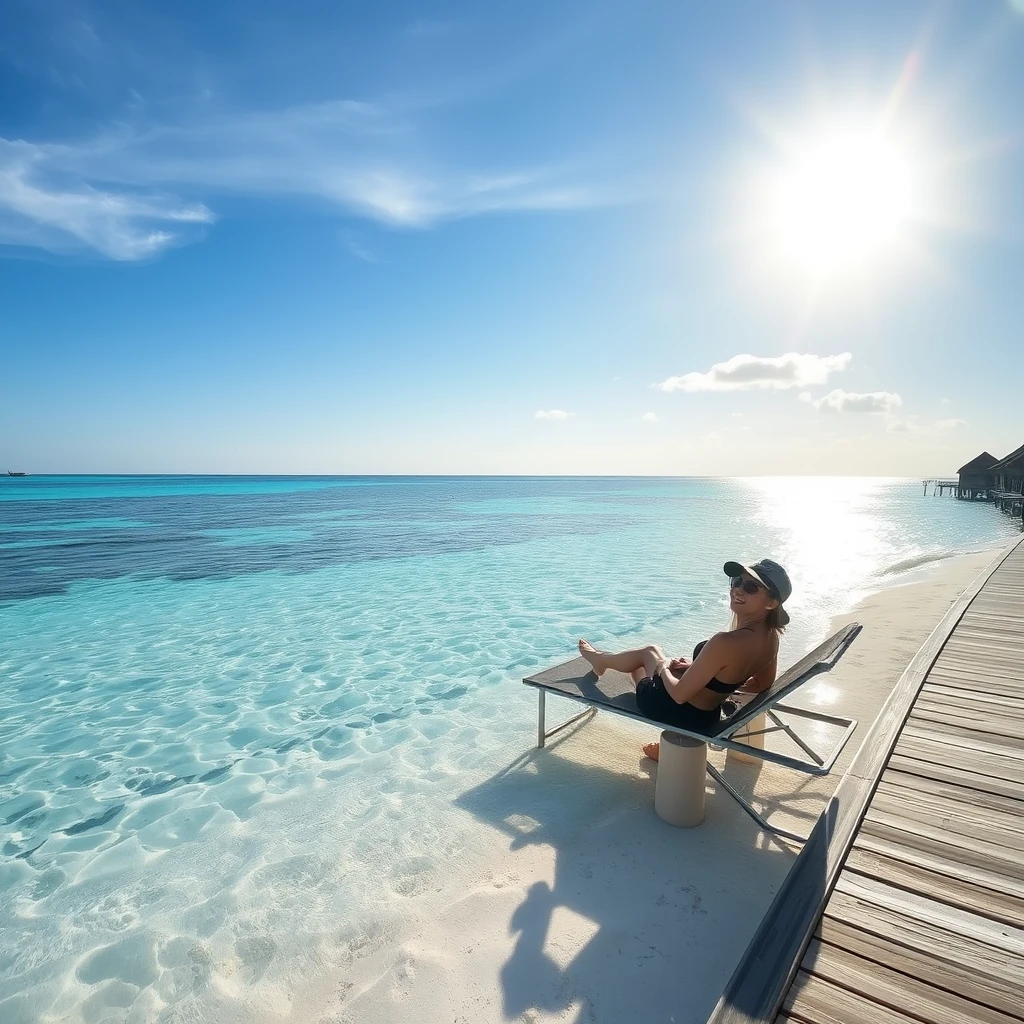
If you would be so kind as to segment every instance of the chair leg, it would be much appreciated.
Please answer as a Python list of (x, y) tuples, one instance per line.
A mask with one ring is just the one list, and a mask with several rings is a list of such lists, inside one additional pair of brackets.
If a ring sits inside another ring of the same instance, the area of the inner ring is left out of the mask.
[(545, 748), (546, 740), (574, 724), (585, 719), (592, 717), (597, 713), (597, 707), (590, 707), (550, 730), (546, 730), (546, 708), (545, 693), (544, 689), (538, 689), (538, 739), (537, 744), (538, 748)]
[(740, 804), (743, 809), (763, 830), (798, 843), (805, 843), (808, 837), (799, 835), (784, 829), (774, 826), (757, 811), (743, 796), (739, 794), (713, 765), (707, 764), (707, 772), (715, 781), (721, 787)]

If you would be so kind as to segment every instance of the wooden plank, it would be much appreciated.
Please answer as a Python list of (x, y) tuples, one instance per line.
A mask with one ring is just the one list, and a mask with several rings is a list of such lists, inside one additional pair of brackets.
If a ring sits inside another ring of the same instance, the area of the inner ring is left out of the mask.
[(974, 680), (961, 684), (951, 683), (938, 679), (932, 671), (926, 680), (919, 699), (926, 697), (931, 700), (963, 705), (966, 694), (972, 706), (979, 708), (991, 708), (994, 715), (998, 715), (1006, 709), (1013, 711), (1024, 710), (1024, 683), (1021, 684), (1021, 694), (1013, 694), (1000, 690), (979, 690)]
[(1005, 758), (996, 753), (954, 743), (944, 744), (937, 742), (934, 736), (924, 737), (905, 729), (895, 749), (895, 753), (956, 768), (979, 775), (988, 775), (998, 779), (1004, 779), (1018, 787), (1024, 784), (1024, 763), (1010, 758)]
[(883, 853), (894, 858), (906, 860), (934, 870), (950, 874), (996, 890), (1002, 889), (1024, 899), (1024, 878), (1014, 862), (997, 861), (985, 855), (968, 850), (947, 841), (951, 837), (944, 835), (938, 839), (865, 819), (855, 841), (857, 846)]
[(1024, 698), (1003, 697), (1004, 703), (985, 700), (984, 695), (972, 694), (965, 691), (955, 694), (936, 692), (927, 681), (916, 701), (913, 715), (917, 715), (922, 708), (941, 713), (959, 716), (966, 722), (980, 722), (988, 726), (1001, 726), (1003, 730), (1018, 733), (1024, 720)]
[[(1006, 637), (1016, 638), (1020, 642), (1024, 642), (1024, 632), (1011, 616), (997, 617), (991, 614), (995, 606), (987, 604), (983, 606), (990, 614), (986, 617), (976, 613), (974, 609), (964, 616), (956, 635), (971, 641), (987, 639), (994, 636), (999, 638)], [(1002, 602), (1002, 606), (1008, 611), (1015, 606), (1014, 598), (993, 593), (993, 597)], [(1018, 595), (1017, 600), (1022, 600)]]
[(912, 715), (907, 721), (904, 730), (905, 735), (939, 745), (952, 745), (970, 753), (981, 751), (1008, 758), (1024, 763), (1024, 752), (1015, 737), (981, 736), (972, 730), (958, 726), (951, 718), (939, 725), (921, 721)]
[[(1024, 832), (1021, 828), (1021, 821), (979, 804), (970, 805), (951, 798), (942, 802), (927, 794), (919, 793), (886, 784), (883, 778), (869, 806), (868, 815), (878, 821), (880, 817), (906, 817), (908, 830), (915, 830), (918, 824), (1009, 849), (1018, 853), (1024, 849)], [(963, 840), (955, 840), (958, 845), (963, 845)]]
[[(994, 629), (1016, 629), (1021, 617), (1020, 607), (1024, 602), (1023, 588), (1005, 576), (997, 580), (992, 580), (972, 606), (969, 617), (964, 617), (971, 625), (984, 625)], [(1001, 614), (1001, 609), (1007, 609), (1011, 614)]]
[(984, 887), (951, 874), (940, 873), (910, 862), (905, 858), (895, 859), (858, 846), (856, 842), (847, 856), (845, 870), (875, 878), (887, 884), (902, 888), (1016, 927), (1024, 927), (1024, 899), (1009, 894), (1001, 887), (990, 886)]
[[(1000, 653), (1004, 653), (1001, 645), (1005, 643), (1011, 647), (1024, 647), (1024, 633), (1013, 623), (1008, 621), (999, 623), (991, 619), (986, 620), (973, 616), (965, 616), (955, 634), (956, 645), (966, 647), (990, 644), (994, 641), (1000, 645)], [(1012, 607), (1012, 602), (1003, 598), (1004, 607)]]
[(956, 714), (967, 710), (972, 716), (987, 716), (990, 721), (1002, 723), (1003, 727), (1018, 733), (1024, 723), (1024, 688), (1020, 696), (1000, 694), (992, 695), (973, 693), (967, 689), (939, 688), (929, 678), (918, 697), (915, 709), (923, 706)]
[(1022, 725), (1021, 721), (994, 720), (990, 715), (973, 711), (967, 707), (959, 709), (945, 708), (936, 708), (918, 699), (908, 721), (921, 729), (934, 729), (937, 725), (944, 733), (948, 730), (954, 731), (959, 735), (977, 734), (979, 743), (996, 744), (1001, 748), (1008, 748), (1017, 752), (1016, 756), (1024, 760), (1024, 737), (1014, 734), (1009, 730)]
[(909, 799), (921, 798), (943, 804), (950, 800), (976, 807), (982, 807), (1006, 815), (1006, 826), (1024, 832), (1024, 787), (1014, 790), (1014, 796), (1010, 797), (990, 791), (980, 792), (948, 779), (939, 780), (902, 771), (890, 764), (878, 784), (888, 789), (902, 789), (911, 791), (905, 795)]
[[(1020, 669), (1012, 657), (1004, 659), (994, 656), (990, 657), (976, 651), (960, 652), (954, 647), (943, 651), (936, 659), (933, 668), (938, 677), (949, 675), (955, 678), (977, 676), (982, 679), (990, 673), (994, 676), (1008, 678), (1011, 683), (1020, 683)], [(995, 647), (1000, 641), (993, 640), (989, 646)]]
[[(851, 872), (843, 871), (836, 883), (835, 891), (842, 892), (858, 901), (858, 915), (865, 918), (877, 916), (879, 911), (894, 910), (905, 916), (945, 929), (951, 934), (951, 941), (962, 935), (993, 946), (1017, 957), (1024, 966), (1024, 930), (974, 914)], [(1024, 972), (1019, 979), (1024, 986)], [(852, 917), (849, 923), (858, 923)]]
[(827, 911), (816, 934), (817, 938), (826, 944), (846, 950), (867, 960), (889, 966), (900, 963), (900, 969), (938, 988), (947, 988), (959, 993), (969, 1000), (989, 1006), (1019, 1020), (1022, 1010), (1021, 988), (1011, 977), (1019, 967), (1005, 954), (993, 947), (959, 938), (955, 947), (950, 942), (947, 932), (910, 921), (881, 935), (850, 924)]
[(1021, 786), (1013, 781), (969, 771), (960, 765), (953, 767), (906, 756), (898, 753), (891, 757), (887, 771), (899, 771), (950, 783), (978, 792), (991, 792), (1009, 798), (1017, 798), (1021, 791)]
[(920, 1018), (911, 1017), (892, 1008), (873, 1003), (859, 995), (800, 970), (797, 974), (783, 1004), (783, 1012), (803, 1024), (921, 1024)]
[(958, 630), (958, 637), (964, 637), (971, 641), (987, 638), (989, 636), (1003, 636), (1020, 637), (1024, 636), (1012, 618), (1000, 618), (993, 613), (1000, 606), (1006, 609), (1014, 608), (1017, 601), (1021, 600), (1019, 594), (1011, 595), (1006, 593), (1000, 594), (997, 588), (986, 594), (982, 607), (982, 615), (970, 614), (963, 617), (962, 632)]
[(1024, 612), (1018, 610), (1024, 602), (1024, 595), (1018, 586), (1013, 595), (995, 593), (989, 598), (987, 592), (983, 594), (984, 600), (976, 601), (971, 610), (971, 619), (989, 625), (998, 626), (1009, 626), (1024, 630)]
[(969, 639), (957, 636), (951, 638), (944, 651), (943, 664), (948, 667), (951, 663), (956, 665), (959, 670), (968, 669), (974, 665), (984, 666), (989, 671), (995, 670), (1006, 674), (1010, 679), (1019, 678), (1021, 651), (1018, 644), (1011, 638), (992, 635), (984, 639)]
[(968, 674), (974, 665), (984, 666), (986, 672), (1004, 675), (1011, 680), (1020, 679), (1020, 658), (1024, 655), (1024, 651), (1016, 650), (1014, 645), (998, 638), (991, 638), (985, 641), (967, 641), (951, 638), (944, 652), (943, 663), (944, 668), (950, 668), (955, 666), (956, 670)]
[[(964, 624), (960, 625), (946, 651), (947, 656), (963, 655), (984, 664), (1014, 667), (1014, 659), (1024, 654), (1024, 637), (1015, 631), (973, 630)], [(1019, 661), (1016, 665), (1019, 678)]]
[[(1024, 631), (1024, 611), (1016, 611), (1012, 602), (1009, 610), (1005, 606), (1005, 594), (993, 592), (991, 598), (987, 587), (972, 605), (970, 612), (970, 617), (972, 621), (976, 619), (982, 622), (992, 622), (996, 625), (1007, 624), (1017, 627)], [(1014, 588), (1016, 599), (1024, 605), (1024, 587), (1019, 586)]]
[(946, 686), (967, 687), (973, 692), (982, 693), (1004, 692), (1019, 699), (1024, 689), (1024, 682), (1007, 677), (1004, 673), (994, 672), (990, 674), (986, 671), (985, 666), (976, 664), (966, 669), (952, 663), (948, 664), (937, 662), (928, 675), (928, 681)]
[(947, 988), (934, 986), (907, 972), (914, 966), (911, 958), (903, 959), (899, 947), (893, 946), (893, 961), (888, 965), (865, 959), (846, 950), (813, 939), (802, 962), (802, 969), (822, 980), (851, 989), (875, 1003), (897, 1010), (907, 1007), (917, 1016), (936, 1024), (1019, 1024), (1019, 1018), (971, 1000)]
[[(995, 604), (986, 605), (984, 608), (972, 607), (970, 619), (971, 626), (982, 633), (991, 633), (1001, 630), (1009, 629), (1019, 636), (1024, 635), (1024, 617), (1010, 614), (1010, 610), (1015, 607), (1018, 601), (1024, 603), (1024, 599), (1000, 597)], [(963, 622), (967, 625), (967, 616)]]
[(920, 817), (911, 819), (898, 811), (894, 813), (878, 807), (873, 801), (862, 823), (863, 830), (877, 825), (894, 830), (887, 835), (892, 842), (902, 842), (910, 848), (918, 844), (915, 840), (941, 844), (956, 851), (956, 855), (969, 862), (1006, 876), (1024, 881), (1024, 863), (1013, 847), (998, 844), (948, 828), (922, 821)]

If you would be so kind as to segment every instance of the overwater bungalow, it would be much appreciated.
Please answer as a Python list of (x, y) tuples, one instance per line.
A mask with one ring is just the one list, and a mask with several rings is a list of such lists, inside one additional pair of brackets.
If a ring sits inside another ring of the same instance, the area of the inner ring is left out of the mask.
[(973, 500), (988, 500), (988, 492), (996, 487), (995, 478), (991, 468), (1001, 460), (985, 451), (958, 469), (958, 482), (956, 494), (957, 498)]
[(1004, 458), (994, 463), (988, 471), (994, 476), (993, 486), (996, 491), (1011, 494), (1024, 494), (1024, 445), (1023, 445)]

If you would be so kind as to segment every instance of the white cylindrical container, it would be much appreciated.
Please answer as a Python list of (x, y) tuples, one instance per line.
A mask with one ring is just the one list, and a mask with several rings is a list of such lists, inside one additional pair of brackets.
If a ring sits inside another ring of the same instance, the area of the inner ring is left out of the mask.
[(668, 824), (683, 828), (695, 827), (703, 822), (705, 807), (705, 779), (707, 752), (706, 742), (663, 730), (661, 736), (659, 758), (655, 790), (655, 811)]
[[(763, 713), (754, 718), (729, 738), (730, 739), (758, 749), (764, 749), (765, 743), (765, 734), (764, 730), (767, 726), (767, 717)], [(732, 749), (728, 749), (727, 757), (741, 763), (760, 763), (762, 759), (750, 754)]]

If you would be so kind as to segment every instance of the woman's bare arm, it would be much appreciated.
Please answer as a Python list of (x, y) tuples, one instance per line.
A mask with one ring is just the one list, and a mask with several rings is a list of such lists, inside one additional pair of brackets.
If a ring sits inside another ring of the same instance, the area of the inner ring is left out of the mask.
[(681, 674), (677, 675), (670, 670), (670, 659), (665, 659), (659, 670), (665, 689), (678, 704), (684, 703), (706, 686), (727, 664), (730, 641), (725, 634), (716, 634), (706, 643), (698, 656)]

